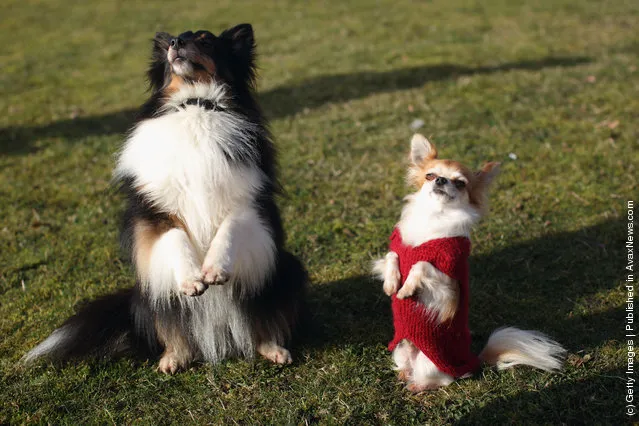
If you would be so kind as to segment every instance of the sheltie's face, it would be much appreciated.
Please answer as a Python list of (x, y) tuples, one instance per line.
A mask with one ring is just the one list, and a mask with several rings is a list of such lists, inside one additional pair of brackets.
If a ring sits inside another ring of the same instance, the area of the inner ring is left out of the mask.
[(242, 24), (224, 31), (218, 37), (208, 31), (188, 31), (176, 36), (163, 32), (157, 33), (154, 39), (152, 62), (148, 75), (153, 92), (167, 88), (177, 89), (182, 83), (208, 82), (220, 82), (235, 86), (245, 84), (252, 85), (254, 74), (254, 40), (252, 27), (248, 24)]
[(415, 134), (411, 142), (411, 163), (408, 174), (408, 181), (418, 189), (421, 196), (426, 197), (434, 204), (442, 206), (455, 206), (464, 207), (469, 206), (479, 211), (484, 211), (488, 187), (499, 171), (499, 163), (486, 163), (481, 170), (474, 172), (459, 162), (448, 160), (441, 160), (437, 158), (437, 151), (434, 145), (427, 140), (423, 135)]
[(216, 52), (214, 47), (216, 39), (214, 35), (207, 31), (199, 31), (195, 32), (187, 31), (176, 37), (170, 37), (167, 59), (173, 73), (179, 76), (188, 78), (201, 79), (209, 78), (215, 74), (215, 64), (213, 60)]

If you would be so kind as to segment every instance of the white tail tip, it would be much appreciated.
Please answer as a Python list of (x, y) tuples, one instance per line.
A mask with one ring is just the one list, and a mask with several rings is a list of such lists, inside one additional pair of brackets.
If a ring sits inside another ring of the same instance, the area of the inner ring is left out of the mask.
[(21, 361), (26, 364), (46, 355), (50, 354), (58, 349), (62, 345), (68, 342), (68, 340), (72, 337), (72, 333), (65, 326), (57, 329), (41, 343), (24, 355)]
[(527, 365), (547, 371), (556, 371), (562, 368), (566, 350), (557, 342), (540, 332), (529, 330), (522, 330), (512, 327), (505, 327), (497, 330), (492, 333), (484, 349), (479, 356), (481, 360), (488, 364), (497, 366), (499, 370), (510, 368), (516, 365)]

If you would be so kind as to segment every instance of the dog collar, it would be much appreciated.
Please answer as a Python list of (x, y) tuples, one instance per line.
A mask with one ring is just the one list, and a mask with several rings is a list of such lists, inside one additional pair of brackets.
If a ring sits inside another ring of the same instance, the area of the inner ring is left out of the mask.
[(205, 110), (218, 111), (225, 111), (218, 103), (214, 101), (209, 99), (197, 98), (189, 98), (180, 105), (181, 107), (185, 107), (189, 105), (193, 105), (204, 108)]

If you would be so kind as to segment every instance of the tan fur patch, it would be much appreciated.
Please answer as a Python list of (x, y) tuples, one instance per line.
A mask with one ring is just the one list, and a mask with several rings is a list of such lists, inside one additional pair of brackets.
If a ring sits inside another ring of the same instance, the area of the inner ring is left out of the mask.
[(409, 372), (405, 370), (400, 370), (398, 373), (398, 378), (400, 381), (407, 382), (410, 380), (410, 372)]
[[(198, 55), (197, 60), (198, 63), (205, 68), (207, 73), (203, 73), (197, 77), (199, 78), (209, 78), (215, 73), (216, 69), (214, 61), (209, 57), (205, 55)], [(198, 74), (198, 72), (195, 73)], [(206, 80), (201, 80), (204, 81)]]
[(521, 352), (514, 350), (508, 350), (506, 351), (501, 348), (492, 348), (494, 349), (485, 348), (479, 355), (479, 357), (483, 363), (490, 365), (496, 365), (502, 361), (520, 357), (524, 356)]
[(459, 286), (456, 281), (451, 279), (450, 281), (443, 283), (443, 285), (448, 285), (454, 295), (448, 302), (444, 307), (441, 312), (439, 318), (442, 323), (451, 320), (455, 316), (459, 302)]
[(469, 192), (469, 201), (471, 205), (472, 205), (481, 211), (485, 210), (485, 201), (486, 197), (485, 196), (484, 185), (480, 185), (482, 184), (475, 178), (473, 184), (468, 188)]
[(470, 203), (484, 213), (487, 211), (488, 207), (487, 197), (488, 187), (499, 170), (500, 163), (492, 162), (484, 165), (480, 171), (473, 174), (473, 179), (468, 189), (469, 191), (469, 195)]
[(141, 281), (147, 281), (149, 276), (149, 268), (152, 249), (155, 243), (160, 237), (164, 233), (170, 228), (164, 224), (154, 224), (144, 220), (138, 220), (134, 225), (134, 231), (133, 235), (134, 239), (133, 256), (136, 269), (138, 276)]
[(156, 333), (160, 344), (165, 348), (161, 358), (159, 367), (162, 372), (172, 374), (179, 370), (186, 368), (195, 357), (195, 352), (184, 333), (181, 327), (177, 324), (156, 319), (155, 324)]
[(206, 83), (212, 81), (215, 68), (213, 61), (205, 57), (206, 61), (200, 65), (205, 66), (206, 70), (195, 70), (192, 75), (189, 76), (189, 82), (182, 77), (174, 74), (171, 75), (171, 79), (168, 85), (163, 90), (165, 96), (168, 97), (178, 91), (186, 84), (197, 82), (201, 82)]
[(176, 92), (185, 84), (185, 80), (181, 77), (174, 74), (172, 74), (171, 79), (171, 80), (164, 90), (165, 95), (170, 95)]
[[(408, 184), (420, 189), (427, 180), (426, 176), (432, 169), (439, 169), (439, 174), (451, 180), (454, 175), (462, 175), (467, 181), (465, 189), (468, 193), (469, 203), (482, 212), (487, 211), (487, 191), (489, 186), (499, 169), (500, 164), (494, 162), (485, 164), (481, 170), (475, 173), (461, 163), (450, 160), (443, 160), (437, 159), (438, 153), (435, 145), (419, 134), (415, 134), (411, 142), (411, 163), (408, 169), (407, 178)], [(415, 158), (419, 158), (424, 156), (424, 150), (426, 153), (425, 157), (422, 161), (416, 162)]]
[(455, 173), (458, 173), (464, 176), (469, 182), (471, 185), (475, 175), (466, 167), (460, 163), (455, 161), (449, 160), (428, 159), (419, 164), (411, 164), (409, 168), (407, 179), (408, 183), (418, 189), (422, 187), (426, 180), (426, 175), (431, 169), (438, 168), (446, 171), (445, 177), (449, 177)]
[(177, 217), (172, 215), (167, 221), (152, 222), (140, 219), (135, 222), (133, 236), (134, 240), (133, 247), (133, 256), (136, 269), (139, 278), (143, 281), (147, 281), (149, 276), (149, 268), (152, 249), (157, 240), (166, 232), (172, 228), (179, 228), (183, 229), (188, 233), (185, 223)]
[(429, 171), (435, 169), (440, 169), (442, 176), (450, 179), (454, 174), (459, 174), (465, 177), (467, 181), (466, 190), (468, 192), (470, 204), (482, 211), (487, 210), (487, 192), (489, 185), (493, 178), (499, 163), (487, 163), (479, 172), (473, 172), (461, 163), (451, 160), (428, 159), (419, 164), (411, 164), (408, 169), (407, 178), (408, 184), (420, 189), (426, 181), (426, 176)]

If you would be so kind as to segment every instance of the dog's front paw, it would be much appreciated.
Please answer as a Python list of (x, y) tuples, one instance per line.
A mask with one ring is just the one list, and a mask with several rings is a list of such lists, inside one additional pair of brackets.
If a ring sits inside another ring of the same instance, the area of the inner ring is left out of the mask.
[(204, 293), (209, 286), (203, 282), (199, 280), (193, 279), (188, 279), (180, 282), (180, 291), (184, 294), (188, 296), (198, 296)]
[(204, 265), (202, 269), (202, 280), (205, 284), (210, 285), (222, 285), (226, 283), (229, 279), (230, 275), (224, 268), (213, 265)]
[(396, 293), (399, 290), (400, 286), (400, 278), (399, 271), (397, 274), (391, 277), (387, 277), (384, 281), (383, 285), (383, 289), (386, 295), (391, 296)]
[(405, 284), (397, 293), (396, 295), (397, 299), (401, 299), (400, 300), (412, 297), (414, 293), (414, 291), (410, 291)]
[(403, 285), (399, 290), (395, 296), (399, 299), (403, 299), (411, 297), (414, 295), (421, 284), (421, 276), (411, 271)]
[(394, 252), (389, 252), (385, 258), (385, 263), (384, 278), (383, 289), (385, 293), (389, 296), (395, 294), (399, 290), (401, 282), (401, 276), (399, 268), (398, 259), (398, 255)]

